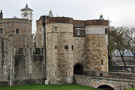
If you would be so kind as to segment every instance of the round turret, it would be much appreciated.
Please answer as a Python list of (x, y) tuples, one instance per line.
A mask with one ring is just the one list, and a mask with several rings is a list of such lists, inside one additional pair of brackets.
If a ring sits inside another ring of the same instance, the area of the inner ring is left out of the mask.
[(109, 21), (105, 20), (101, 20), (102, 19), (98, 20), (92, 20), (86, 21), (85, 34), (85, 39), (86, 41), (85, 46), (86, 62), (86, 71), (104, 72), (108, 72), (108, 53), (107, 48), (108, 42), (107, 33), (107, 29), (109, 25)]
[(71, 18), (60, 17), (57, 17), (53, 18), (49, 18), (48, 20), (47, 29), (46, 27), (47, 33), (46, 31), (47, 39), (47, 67), (48, 71), (47, 69), (48, 76), (47, 74), (47, 79), (49, 79), (51, 84), (66, 84), (70, 83), (70, 85), (73, 81), (73, 46), (74, 48), (73, 43), (73, 23), (72, 25), (73, 19)]

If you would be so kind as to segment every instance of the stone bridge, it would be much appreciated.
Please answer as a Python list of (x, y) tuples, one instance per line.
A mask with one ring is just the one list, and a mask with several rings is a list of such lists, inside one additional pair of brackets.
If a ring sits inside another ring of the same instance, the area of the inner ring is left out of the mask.
[[(127, 79), (123, 78), (125, 79), (118, 78), (104, 77), (98, 77), (87, 75), (76, 75), (78, 74), (74, 75), (74, 79), (76, 84), (78, 84), (86, 86), (94, 87), (95, 88), (99, 88), (105, 90), (124, 90), (130, 88), (134, 88), (135, 86), (135, 80)], [(130, 77), (130, 76), (131, 75), (127, 76)]]

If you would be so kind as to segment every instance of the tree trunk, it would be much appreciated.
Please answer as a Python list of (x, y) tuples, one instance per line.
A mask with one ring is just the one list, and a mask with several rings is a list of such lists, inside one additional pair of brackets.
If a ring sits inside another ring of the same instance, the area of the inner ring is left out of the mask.
[(126, 70), (126, 65), (123, 55), (121, 55), (122, 60), (124, 65), (124, 69)]

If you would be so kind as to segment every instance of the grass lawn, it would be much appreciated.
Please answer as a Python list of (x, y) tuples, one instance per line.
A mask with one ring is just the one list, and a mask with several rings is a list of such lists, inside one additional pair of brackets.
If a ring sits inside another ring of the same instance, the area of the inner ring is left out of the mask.
[(96, 89), (84, 86), (73, 84), (71, 85), (28, 85), (20, 86), (6, 87), (0, 87), (0, 90), (98, 90), (100, 89)]
[(135, 90), (135, 88), (131, 88), (133, 89), (125, 89), (128, 90)]

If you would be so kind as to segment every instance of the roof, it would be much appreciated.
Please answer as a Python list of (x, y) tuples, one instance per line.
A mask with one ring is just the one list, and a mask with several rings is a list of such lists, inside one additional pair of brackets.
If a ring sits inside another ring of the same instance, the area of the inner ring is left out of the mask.
[(21, 9), (21, 11), (27, 10), (32, 11), (34, 11), (30, 8), (29, 8), (27, 4), (26, 4), (25, 8)]

